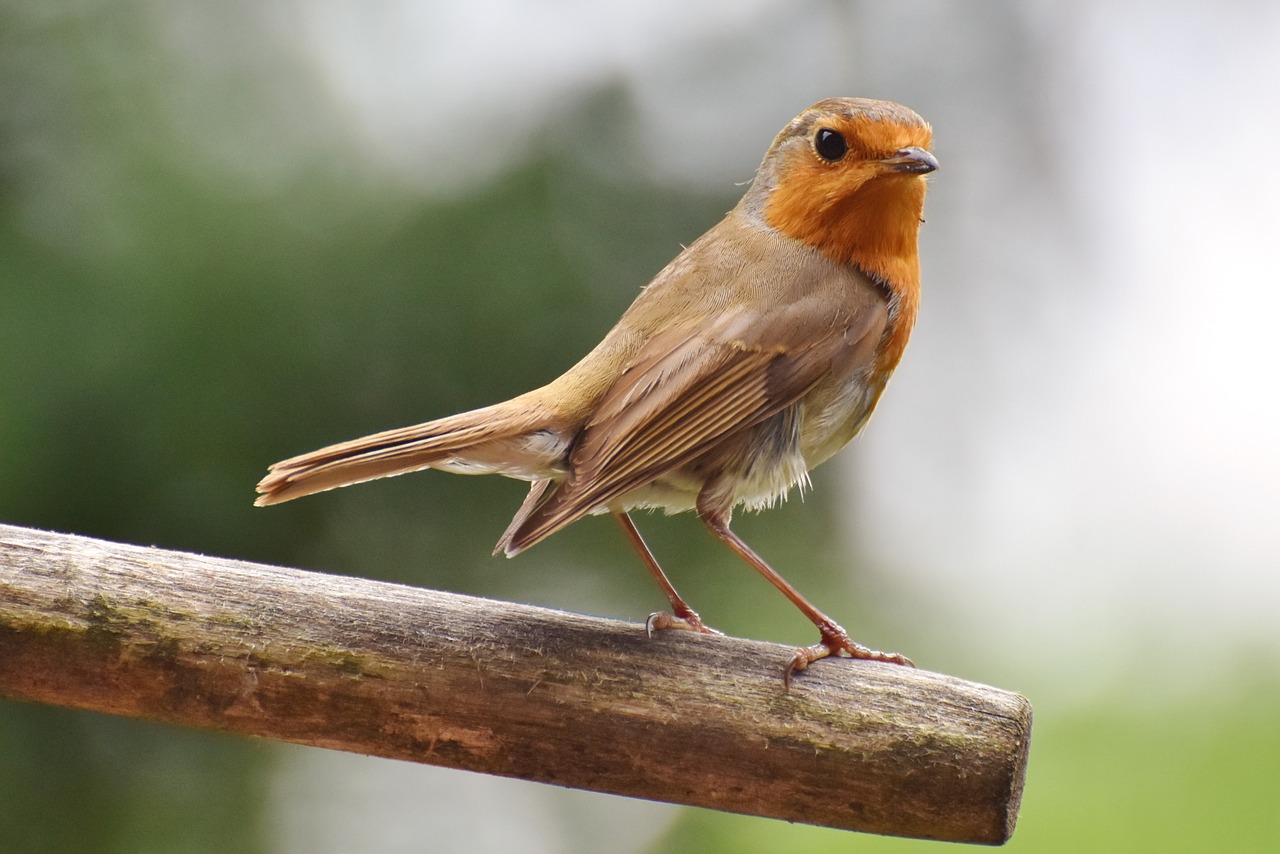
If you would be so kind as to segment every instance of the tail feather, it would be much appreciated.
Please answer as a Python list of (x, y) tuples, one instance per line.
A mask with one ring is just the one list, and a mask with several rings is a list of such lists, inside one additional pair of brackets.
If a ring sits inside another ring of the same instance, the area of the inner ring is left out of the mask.
[(256, 506), (266, 506), (347, 485), (436, 467), (460, 473), (496, 473), (533, 480), (556, 476), (561, 471), (568, 442), (548, 419), (524, 402), (507, 402), (417, 425), (386, 431), (327, 447), (273, 464), (257, 487)]

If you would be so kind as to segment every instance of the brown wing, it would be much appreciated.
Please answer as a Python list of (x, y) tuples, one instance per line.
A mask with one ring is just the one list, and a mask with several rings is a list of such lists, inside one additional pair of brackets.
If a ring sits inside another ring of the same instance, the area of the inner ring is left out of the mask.
[[(633, 366), (610, 389), (575, 443), (569, 458), (569, 476), (507, 539), (507, 554), (513, 555), (589, 513), (704, 455), (732, 434), (752, 427), (794, 404), (830, 372), (833, 364), (845, 360), (851, 348), (870, 353), (866, 338), (883, 330), (883, 312), (867, 312), (856, 331), (826, 315), (793, 306), (746, 328), (742, 318), (728, 317), (697, 333), (667, 333), (656, 337), (642, 350)], [(775, 343), (760, 341), (762, 329)]]

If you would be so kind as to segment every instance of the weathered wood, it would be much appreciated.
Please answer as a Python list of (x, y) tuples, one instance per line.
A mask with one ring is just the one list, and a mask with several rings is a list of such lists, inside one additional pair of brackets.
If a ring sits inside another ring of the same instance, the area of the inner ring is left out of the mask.
[(910, 668), (846, 660), (820, 662), (784, 690), (780, 676), (791, 648), (733, 638), (667, 631), (650, 639), (634, 624), (389, 584), (0, 526), (0, 695), (614, 793), (882, 834), (997, 844), (1012, 834), (1022, 789), (1031, 727), (1031, 708), (1023, 696)]

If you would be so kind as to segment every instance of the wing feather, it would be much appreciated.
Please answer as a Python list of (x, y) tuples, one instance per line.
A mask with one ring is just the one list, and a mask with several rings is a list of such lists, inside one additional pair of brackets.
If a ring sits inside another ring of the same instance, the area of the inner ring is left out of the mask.
[(751, 428), (800, 400), (829, 370), (840, 336), (827, 333), (804, 342), (803, 350), (809, 358), (797, 359), (795, 350), (784, 345), (764, 345), (716, 338), (714, 327), (705, 334), (656, 336), (608, 393), (570, 451), (568, 476), (523, 522), (507, 539), (507, 554), (517, 553), (570, 523), (699, 458), (734, 433)]

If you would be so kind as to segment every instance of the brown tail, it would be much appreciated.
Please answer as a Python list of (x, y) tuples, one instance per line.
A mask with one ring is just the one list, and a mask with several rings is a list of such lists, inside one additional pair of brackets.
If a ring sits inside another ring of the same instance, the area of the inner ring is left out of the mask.
[(355, 483), (432, 468), (471, 474), (497, 473), (527, 479), (545, 479), (559, 475), (570, 437), (532, 401), (522, 397), (507, 402), (405, 428), (391, 430), (334, 445), (276, 463), (258, 485), (255, 505), (264, 506)]

